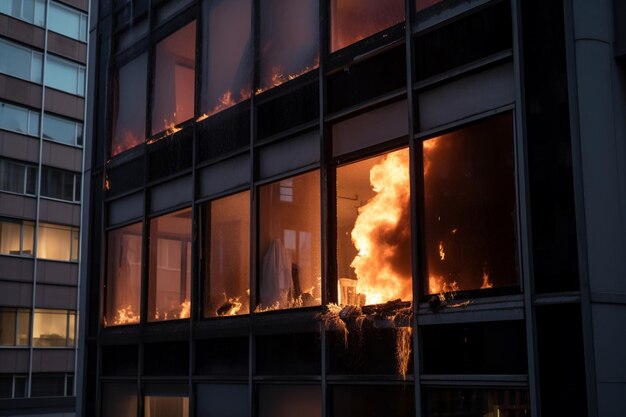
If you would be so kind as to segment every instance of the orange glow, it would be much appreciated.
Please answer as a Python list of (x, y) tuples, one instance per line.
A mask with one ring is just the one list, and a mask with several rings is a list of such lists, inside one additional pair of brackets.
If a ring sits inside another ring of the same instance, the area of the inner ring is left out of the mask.
[(233, 98), (233, 94), (231, 90), (227, 90), (219, 99), (218, 103), (213, 109), (197, 118), (196, 121), (200, 122), (208, 118), (213, 115), (218, 113), (231, 107), (238, 103), (250, 98), (251, 94), (250, 90), (247, 88), (242, 88), (239, 93), (239, 97), (237, 99)]
[(485, 272), (483, 272), (483, 278), (482, 282), (481, 289), (484, 289), (493, 288), (493, 284), (489, 279), (489, 277), (487, 273)]
[[(134, 324), (139, 323), (140, 319), (140, 315), (134, 313), (130, 304), (128, 306), (118, 309), (114, 317), (113, 321), (110, 325), (113, 326), (119, 325)], [(105, 327), (109, 325), (105, 318), (105, 324), (104, 322)]]
[(411, 346), (412, 327), (399, 327), (395, 330), (396, 332), (396, 358), (398, 369), (398, 373), (405, 379), (412, 351)]
[(134, 147), (142, 143), (142, 139), (137, 137), (132, 131), (128, 130), (124, 130), (116, 136), (112, 144), (111, 156), (114, 156), (126, 150)]
[(409, 179), (409, 149), (403, 149), (388, 154), (370, 170), (370, 182), (375, 194), (366, 204), (359, 208), (358, 215), (351, 234), (352, 241), (358, 253), (350, 265), (355, 271), (357, 278), (357, 293), (365, 295), (365, 304), (378, 304), (395, 299), (412, 300), (410, 257), (410, 219), (409, 204), (410, 200)]
[(190, 317), (190, 300), (186, 300), (181, 303), (180, 305), (180, 309), (178, 314), (178, 318), (182, 318), (181, 319)]
[(274, 66), (272, 69), (272, 74), (269, 82), (267, 86), (255, 89), (255, 93), (256, 95), (260, 94), (270, 89), (278, 86), (286, 82), (297, 78), (319, 67), (319, 55), (317, 55), (315, 59), (313, 64), (304, 68), (300, 72), (291, 74), (284, 74), (284, 72), (280, 66)]

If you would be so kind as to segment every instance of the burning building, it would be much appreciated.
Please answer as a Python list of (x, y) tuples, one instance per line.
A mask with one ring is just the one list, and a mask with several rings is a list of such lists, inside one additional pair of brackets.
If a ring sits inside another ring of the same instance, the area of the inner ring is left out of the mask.
[(599, 392), (589, 350), (592, 303), (585, 282), (584, 218), (581, 214), (579, 142), (572, 128), (576, 72), (571, 69), (571, 5), (568, 1), (468, 0), (214, 0), (136, 1), (100, 2), (93, 52), (98, 68), (89, 80), (93, 99), (88, 195), (85, 282), (82, 412), (100, 417), (155, 416), (464, 416), (597, 415)]

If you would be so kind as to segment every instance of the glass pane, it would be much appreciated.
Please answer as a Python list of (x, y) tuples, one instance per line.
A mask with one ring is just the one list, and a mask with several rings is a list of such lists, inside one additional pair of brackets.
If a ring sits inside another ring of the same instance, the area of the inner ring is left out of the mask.
[(319, 2), (315, 0), (260, 0), (260, 83), (257, 93), (279, 85), (318, 67), (319, 63), (319, 14), (318, 10)]
[(339, 303), (356, 305), (377, 304), (398, 299), (412, 301), (411, 240), (409, 153), (408, 148), (395, 151), (337, 168), (337, 262)]
[(516, 229), (516, 210), (512, 118), (509, 113), (461, 129), (445, 135), (424, 141), (425, 240), (428, 265), (428, 294), (461, 290), (486, 289), (494, 287), (510, 286), (518, 284)]
[(33, 256), (34, 232), (34, 222), (25, 221), (23, 222), (22, 231), (23, 235), (22, 240), (22, 255)]
[(26, 134), (29, 134), (28, 123), (28, 111), (25, 109), (4, 103), (0, 103), (0, 128), (14, 131)]
[(152, 134), (168, 129), (194, 116), (195, 57), (196, 22), (194, 21), (158, 43), (156, 47), (156, 62), (152, 116)]
[(207, 117), (250, 97), (251, 89), (251, 50), (252, 46), (251, 29), (251, 0), (220, 0), (203, 3), (203, 37), (206, 41), (203, 45), (203, 74), (202, 111)]
[(72, 229), (72, 239), (71, 246), (72, 244), (71, 253), (71, 261), (77, 261), (79, 260), (80, 238), (80, 233), (79, 229), (73, 228)]
[[(81, 81), (79, 75), (79, 69), (84, 69), (84, 67), (66, 60), (49, 55), (47, 55), (46, 70), (44, 76), (45, 85), (68, 93), (82, 96), (84, 91), (84, 86), (80, 88)], [(84, 84), (84, 78), (81, 83)]]
[(67, 345), (70, 346), (74, 346), (75, 341), (76, 325), (76, 314), (75, 312), (71, 312), (69, 313), (68, 322), (68, 338)]
[[(332, 399), (333, 417), (350, 417), (354, 416), (365, 417), (402, 417), (415, 416), (415, 402), (414, 387), (411, 385), (399, 386), (367, 385), (338, 385), (332, 387)], [(494, 416), (480, 416), (483, 417), (496, 417)]]
[(32, 56), (30, 76), (30, 81), (37, 83), (41, 83), (43, 67), (43, 55), (37, 52), (33, 52)]
[(108, 383), (104, 383), (102, 389), (102, 417), (137, 417), (137, 392), (136, 384)]
[(45, 347), (54, 346), (58, 347), (67, 345), (67, 329), (68, 311), (64, 310), (48, 310), (36, 309), (34, 314), (33, 333), (33, 346)]
[(421, 11), (426, 9), (434, 5), (442, 2), (444, 0), (416, 0), (416, 11)]
[(145, 402), (144, 417), (189, 417), (189, 401), (188, 397), (172, 397), (150, 396), (145, 396)]
[(31, 68), (32, 50), (18, 46), (12, 43), (0, 39), (0, 72), (8, 75), (28, 80), (31, 80)]
[(0, 220), (0, 253), (5, 254), (20, 255), (21, 253), (20, 249), (21, 233), (21, 223), (17, 222), (4, 221)]
[(384, 1), (376, 0), (331, 0), (331, 52), (336, 51), (401, 22), (405, 20), (404, 5), (404, 0), (388, 0)]
[(49, 115), (50, 114), (44, 114), (43, 134), (44, 138), (71, 145), (76, 145), (77, 141), (76, 134), (77, 123), (69, 120)]
[(105, 295), (105, 310), (104, 325), (108, 326), (139, 323), (140, 317), (141, 278), (142, 246), (142, 223), (137, 223), (107, 232), (107, 265)]
[(18, 193), (24, 193), (25, 172), (26, 166), (22, 164), (15, 163), (11, 161), (0, 159), (0, 190)]
[(24, 398), (26, 397), (27, 385), (27, 376), (25, 375), (15, 375), (14, 382), (14, 398)]
[(74, 179), (75, 175), (74, 173), (44, 166), (42, 168), (41, 189), (41, 193), (43, 196), (70, 201), (74, 201)]
[(26, 193), (32, 195), (34, 195), (36, 191), (37, 177), (37, 168), (35, 167), (28, 167), (27, 170), (27, 174)]
[(197, 415), (205, 417), (249, 417), (249, 398), (248, 400), (249, 389), (247, 385), (211, 384), (200, 384), (197, 388)]
[(26, 310), (19, 310), (18, 313), (17, 336), (17, 345), (25, 346), (29, 344), (30, 322), (30, 311)]
[(0, 374), (0, 399), (9, 399), (13, 397), (13, 374)]
[(15, 345), (16, 327), (16, 310), (2, 309), (0, 312), (0, 345), (9, 346)]
[(48, 17), (48, 27), (50, 30), (77, 40), (82, 40), (82, 35), (80, 31), (81, 13), (66, 7), (59, 5), (54, 2), (50, 2)]
[(147, 54), (144, 53), (119, 69), (115, 79), (113, 103), (113, 133), (111, 151), (112, 156), (143, 143), (145, 138), (146, 84), (147, 62)]
[(31, 381), (31, 397), (63, 397), (65, 394), (65, 374), (33, 374)]
[(259, 417), (320, 417), (322, 414), (322, 406), (321, 389), (319, 386), (297, 385), (262, 385), (258, 387), (258, 405), (259, 409), (258, 414)]
[(258, 311), (269, 309), (277, 309), (319, 305), (321, 300), (320, 203), (320, 181), (319, 170), (296, 176), (259, 187), (260, 209), (259, 231), (260, 293)]
[(188, 318), (190, 314), (190, 280), (191, 276), (190, 265), (191, 252), (190, 248), (192, 228), (192, 209), (187, 209), (150, 219), (150, 252), (149, 275), (148, 320), (153, 321)]
[(70, 261), (71, 259), (71, 228), (66, 226), (40, 223), (37, 245), (37, 258)]
[(249, 242), (250, 232), (250, 195), (248, 191), (213, 201), (209, 203), (207, 217), (207, 241), (209, 256), (205, 258), (207, 263), (206, 267), (207, 290), (205, 306), (205, 315), (210, 316), (222, 316), (240, 314), (247, 314), (249, 310), (249, 298), (250, 246)]
[(509, 417), (526, 416), (530, 414), (529, 395), (527, 391), (511, 389), (490, 390), (467, 388), (428, 388), (426, 392), (425, 416), (434, 417), (462, 416), (467, 417)]
[(31, 111), (28, 111), (28, 134), (35, 136), (39, 136), (39, 127), (40, 129), (39, 123), (40, 125), (39, 113)]

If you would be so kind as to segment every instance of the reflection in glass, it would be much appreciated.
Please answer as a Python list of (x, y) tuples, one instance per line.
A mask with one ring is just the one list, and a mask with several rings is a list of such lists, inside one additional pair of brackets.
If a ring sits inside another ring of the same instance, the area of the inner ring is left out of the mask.
[(157, 321), (188, 318), (190, 315), (191, 248), (192, 220), (192, 209), (186, 209), (150, 219), (150, 257), (149, 270), (148, 321)]
[(377, 304), (400, 298), (404, 301), (412, 301), (411, 244), (409, 174), (409, 155), (408, 148), (399, 150), (337, 168), (337, 257), (339, 296), (339, 303), (356, 305)]
[(259, 409), (258, 414), (259, 417), (321, 417), (322, 413), (322, 408), (321, 387), (312, 385), (260, 385), (258, 388), (258, 405)]
[(252, 46), (251, 27), (251, 0), (219, 0), (203, 3), (203, 39), (207, 40), (203, 44), (203, 72), (201, 118), (206, 118), (250, 97), (251, 91), (251, 50)]
[(189, 417), (189, 401), (188, 397), (176, 397), (154, 396), (145, 396), (144, 413), (144, 417)]
[(321, 303), (320, 200), (320, 179), (319, 170), (307, 173), (262, 186), (259, 190), (260, 208), (259, 240), (260, 304), (257, 310), (277, 309), (317, 305)]
[(444, 0), (416, 0), (416, 11), (421, 11), (426, 9), (434, 5), (442, 2)]
[(429, 294), (462, 290), (481, 289), (515, 285), (518, 281), (516, 257), (516, 210), (512, 119), (509, 113), (423, 142), (424, 162), (425, 234), (429, 281), (428, 290)]
[(118, 383), (104, 383), (102, 386), (102, 417), (136, 417), (137, 413), (137, 403), (136, 384)]
[(331, 52), (336, 51), (401, 22), (405, 20), (404, 5), (404, 0), (331, 0)]
[(63, 118), (50, 115), (51, 114), (44, 114), (43, 133), (44, 138), (71, 145), (82, 145), (82, 124), (71, 121)]
[(426, 394), (425, 415), (431, 417), (463, 416), (472, 417), (514, 417), (530, 415), (529, 395), (527, 390), (504, 389), (492, 390), (468, 388), (428, 388)]
[(142, 223), (136, 223), (115, 230), (109, 231), (107, 235), (107, 272), (105, 292), (106, 296), (105, 303), (104, 322), (106, 326), (140, 323), (141, 273), (142, 247)]
[(147, 54), (144, 53), (119, 69), (114, 81), (113, 94), (113, 133), (111, 147), (111, 157), (119, 153), (143, 143), (145, 136), (146, 85), (147, 61)]
[(260, 0), (260, 85), (255, 93), (259, 93), (295, 78), (318, 67), (319, 63), (319, 16), (317, 0)]
[(197, 387), (197, 415), (205, 417), (249, 417), (249, 389), (247, 385), (224, 384), (199, 384)]
[(249, 310), (249, 269), (250, 247), (249, 243), (250, 229), (250, 191), (240, 193), (209, 202), (207, 206), (206, 223), (208, 228), (206, 232), (207, 240), (205, 249), (210, 254), (206, 259), (206, 289), (205, 316), (224, 316), (240, 314), (247, 314)]
[(193, 117), (194, 111), (195, 59), (196, 21), (193, 21), (158, 43), (156, 47), (156, 62), (153, 99), (151, 133), (154, 134), (169, 129), (173, 129), (176, 125)]

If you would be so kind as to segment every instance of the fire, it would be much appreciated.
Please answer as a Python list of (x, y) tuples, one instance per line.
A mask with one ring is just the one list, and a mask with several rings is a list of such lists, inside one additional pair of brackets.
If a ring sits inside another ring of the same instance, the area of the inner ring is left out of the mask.
[(238, 103), (250, 98), (251, 93), (249, 88), (242, 88), (239, 93), (239, 97), (235, 99), (231, 90), (228, 90), (219, 98), (218, 103), (213, 109), (197, 118), (195, 122), (200, 122), (208, 118), (213, 115), (233, 106)]
[(269, 84), (267, 86), (258, 88), (255, 90), (255, 94), (260, 94), (270, 89), (278, 86), (288, 81), (290, 81), (303, 75), (319, 67), (319, 55), (317, 55), (314, 61), (311, 65), (305, 67), (300, 71), (296, 73), (285, 74), (280, 66), (274, 66), (272, 69), (272, 73)]
[(396, 357), (398, 369), (398, 373), (405, 379), (412, 351), (411, 346), (412, 327), (399, 327), (395, 329), (396, 333)]
[(240, 302), (240, 297), (236, 297), (234, 298), (230, 298), (221, 306), (217, 309), (216, 314), (218, 316), (233, 316), (237, 314), (241, 309), (244, 303)]
[(493, 283), (490, 282), (487, 272), (483, 272), (482, 280), (482, 284), (480, 288), (483, 289), (493, 288)]
[[(140, 319), (140, 315), (134, 313), (134, 312), (130, 304), (128, 306), (120, 308), (117, 310), (112, 323), (110, 324), (115, 326), (118, 325), (134, 324), (139, 323)], [(108, 324), (105, 318), (105, 324), (104, 322), (105, 328)]]
[(191, 303), (190, 305), (190, 300), (187, 299), (180, 304), (180, 309), (178, 314), (178, 318), (182, 319), (185, 318), (189, 318), (190, 316), (190, 309)]
[(439, 244), (439, 254), (440, 258), (442, 261), (445, 260), (445, 255), (444, 246), (442, 241), (440, 241)]
[(352, 241), (358, 253), (351, 263), (357, 277), (357, 292), (366, 296), (365, 303), (370, 304), (378, 304), (397, 298), (412, 300), (410, 253), (411, 242), (409, 202), (410, 198), (409, 183), (409, 153), (407, 148), (387, 154), (384, 159), (370, 170), (370, 182), (376, 195), (361, 207), (351, 234)]

